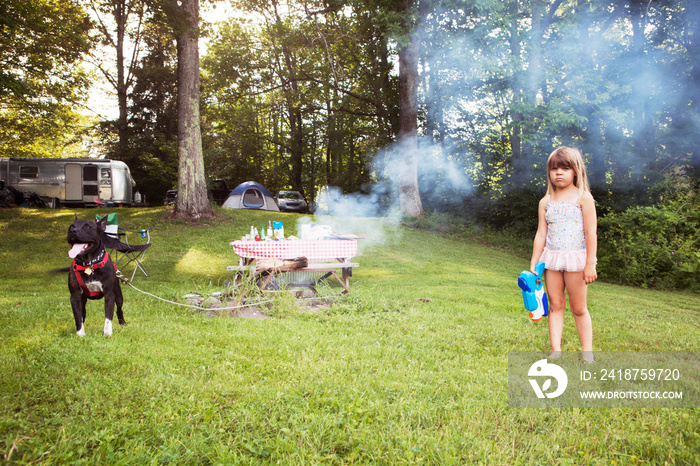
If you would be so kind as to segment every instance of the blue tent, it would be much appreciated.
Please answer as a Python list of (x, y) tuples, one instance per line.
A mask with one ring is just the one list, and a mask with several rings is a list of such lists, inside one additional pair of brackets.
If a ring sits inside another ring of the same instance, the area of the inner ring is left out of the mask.
[(280, 211), (273, 197), (267, 189), (259, 183), (252, 181), (247, 181), (239, 185), (233, 189), (224, 203), (223, 207), (238, 209), (254, 209), (274, 211)]

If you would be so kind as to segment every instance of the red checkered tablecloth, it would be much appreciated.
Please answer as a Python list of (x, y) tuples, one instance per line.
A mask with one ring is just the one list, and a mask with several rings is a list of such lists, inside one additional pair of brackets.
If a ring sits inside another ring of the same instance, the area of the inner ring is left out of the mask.
[(311, 241), (303, 240), (268, 241), (245, 241), (239, 240), (231, 243), (236, 254), (244, 258), (260, 259), (265, 258), (292, 259), (305, 256), (309, 262), (321, 262), (340, 259), (349, 259), (357, 255), (357, 240), (315, 240)]

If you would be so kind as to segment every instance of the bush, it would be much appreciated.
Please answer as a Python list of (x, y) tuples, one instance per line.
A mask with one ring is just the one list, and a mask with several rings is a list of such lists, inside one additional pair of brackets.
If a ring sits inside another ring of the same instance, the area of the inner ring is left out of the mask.
[(629, 208), (622, 213), (610, 213), (599, 220), (598, 241), (599, 273), (601, 277), (627, 284), (665, 289), (685, 289), (700, 292), (700, 282), (697, 278), (700, 268), (700, 198), (697, 187), (682, 186), (674, 188), (674, 192), (666, 196), (662, 202), (655, 206)]

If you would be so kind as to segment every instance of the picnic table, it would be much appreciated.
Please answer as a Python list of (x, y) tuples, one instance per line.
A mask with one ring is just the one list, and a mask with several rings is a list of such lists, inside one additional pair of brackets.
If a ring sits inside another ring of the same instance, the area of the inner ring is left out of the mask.
[(271, 241), (254, 241), (238, 240), (230, 243), (235, 253), (240, 257), (238, 266), (228, 266), (227, 270), (239, 273), (250, 271), (263, 276), (259, 287), (266, 291), (273, 278), (283, 273), (298, 272), (306, 273), (304, 277), (308, 278), (310, 272), (319, 276), (310, 282), (298, 283), (289, 283), (288, 286), (300, 286), (307, 287), (315, 291), (314, 285), (319, 281), (324, 280), (333, 275), (344, 288), (343, 294), (349, 292), (349, 281), (354, 267), (359, 267), (358, 263), (349, 261), (357, 254), (357, 239), (329, 239), (325, 240), (293, 240)]

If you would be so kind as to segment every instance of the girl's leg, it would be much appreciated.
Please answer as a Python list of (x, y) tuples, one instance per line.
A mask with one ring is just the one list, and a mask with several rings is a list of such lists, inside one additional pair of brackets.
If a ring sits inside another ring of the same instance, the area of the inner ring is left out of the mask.
[(581, 272), (568, 272), (563, 274), (565, 285), (569, 298), (569, 306), (574, 317), (582, 348), (584, 359), (592, 361), (592, 327), (591, 318), (587, 308), (587, 285), (583, 280)]
[(560, 352), (564, 321), (564, 316), (566, 305), (565, 288), (564, 273), (552, 270), (546, 270), (544, 274), (549, 306), (548, 324), (550, 341), (552, 352)]

